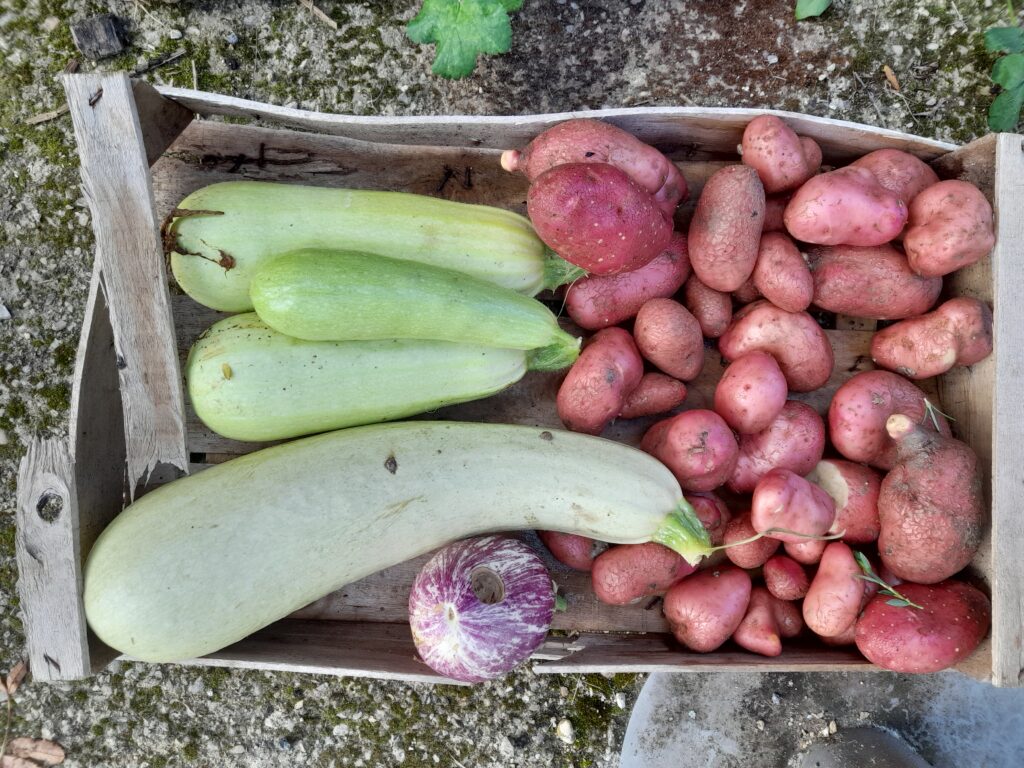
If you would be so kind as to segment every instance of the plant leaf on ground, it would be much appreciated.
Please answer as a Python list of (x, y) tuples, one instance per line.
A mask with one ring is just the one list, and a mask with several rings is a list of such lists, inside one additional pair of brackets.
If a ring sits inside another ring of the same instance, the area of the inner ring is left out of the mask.
[(807, 18), (820, 16), (831, 4), (832, 0), (797, 0), (795, 11), (795, 19), (800, 20)]
[(994, 132), (1011, 132), (1016, 130), (1024, 102), (1024, 29), (1017, 27), (997, 27), (985, 31), (985, 45), (987, 51), (1008, 54), (995, 59), (991, 75), (992, 81), (1002, 89), (990, 107), (988, 115), (988, 127)]
[(421, 10), (407, 25), (406, 32), (413, 41), (420, 44), (436, 44), (435, 57), (432, 69), (435, 73), (448, 78), (460, 78), (472, 74), (479, 53), (498, 54), (507, 52), (511, 44), (511, 27), (509, 13), (519, 9), (523, 0), (424, 0)]

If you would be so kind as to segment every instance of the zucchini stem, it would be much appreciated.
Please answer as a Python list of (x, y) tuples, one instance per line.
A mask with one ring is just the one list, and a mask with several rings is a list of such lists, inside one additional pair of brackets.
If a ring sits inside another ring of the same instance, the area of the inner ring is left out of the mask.
[(587, 275), (586, 270), (570, 263), (559, 256), (554, 251), (545, 248), (543, 272), (544, 271), (542, 288), (548, 290), (553, 290), (565, 284), (573, 282)]
[(574, 337), (567, 333), (559, 331), (557, 335), (557, 341), (550, 345), (532, 350), (527, 353), (527, 370), (542, 371), (556, 371), (561, 370), (573, 364), (579, 356), (582, 339)]
[(709, 534), (697, 516), (691, 504), (683, 497), (675, 510), (668, 515), (660, 528), (655, 533), (651, 540), (673, 549), (692, 566), (698, 565), (702, 559), (711, 554), (714, 550), (711, 546)]

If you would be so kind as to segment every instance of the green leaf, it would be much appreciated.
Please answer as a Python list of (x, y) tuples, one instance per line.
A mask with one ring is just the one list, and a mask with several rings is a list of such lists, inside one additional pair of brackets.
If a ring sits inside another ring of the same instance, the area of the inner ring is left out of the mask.
[(523, 0), (424, 0), (421, 10), (407, 25), (406, 33), (415, 43), (436, 45), (435, 58), (432, 69), (435, 73), (448, 78), (460, 78), (472, 74), (479, 53), (495, 54), (508, 52), (511, 44), (511, 25), (508, 14), (521, 6)]
[(985, 44), (988, 51), (996, 52), (1017, 53), (1024, 52), (1024, 29), (1017, 27), (1002, 27), (990, 29), (985, 32)]
[(1015, 53), (997, 59), (993, 67), (991, 75), (993, 81), (1007, 90), (1015, 88), (1024, 83), (1024, 53)]
[(873, 571), (869, 561), (863, 553), (859, 551), (854, 551), (853, 554), (858, 565), (864, 573), (865, 575), (874, 576)]
[(795, 16), (796, 20), (801, 20), (810, 17), (816, 17), (821, 15), (831, 4), (832, 0), (797, 0), (795, 12)]
[(892, 599), (886, 601), (886, 604), (891, 606), (898, 607), (906, 607), (910, 605), (909, 601), (902, 599)]
[(988, 118), (988, 124), (991, 131), (996, 132), (1014, 132), (1020, 120), (1021, 109), (1024, 104), (1024, 84), (1014, 89), (1005, 90), (997, 96), (990, 108)]

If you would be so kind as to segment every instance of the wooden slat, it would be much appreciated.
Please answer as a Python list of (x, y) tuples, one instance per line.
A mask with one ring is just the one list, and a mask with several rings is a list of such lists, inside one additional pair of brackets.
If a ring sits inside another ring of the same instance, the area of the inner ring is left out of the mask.
[(522, 146), (548, 126), (573, 118), (587, 117), (606, 120), (626, 129), (643, 140), (670, 152), (690, 148), (734, 155), (745, 125), (758, 115), (773, 114), (785, 119), (797, 132), (815, 139), (822, 147), (826, 162), (847, 161), (878, 148), (896, 148), (930, 159), (954, 149), (955, 145), (855, 123), (774, 110), (735, 108), (674, 107), (612, 109), (523, 116), (425, 116), (391, 117), (336, 115), (270, 105), (239, 98), (172, 87), (161, 87), (159, 92), (200, 114), (245, 117), (312, 131), (370, 141), (410, 144), (487, 147), (501, 149)]
[[(1024, 560), (1020, 555), (1024, 539), (1024, 516), (1021, 512), (1024, 489), (1024, 402), (1020, 394), (1024, 375), (1024, 268), (1024, 135), (1000, 134), (997, 142), (995, 176), (995, 202), (997, 222), (997, 242), (992, 256), (994, 295), (994, 328), (996, 353), (992, 365), (996, 385), (991, 405), (993, 430), (992, 455), (999, 458), (992, 471), (992, 578), (993, 626), (992, 633), (993, 681), (1000, 686), (1021, 685), (1024, 679)], [(986, 393), (979, 389), (979, 397)]]
[(152, 165), (174, 141), (178, 136), (194, 119), (194, 114), (177, 103), (160, 95), (153, 86), (143, 80), (137, 80), (132, 83), (133, 98), (139, 115), (139, 120), (148, 164)]
[(787, 641), (780, 656), (769, 658), (750, 653), (729, 644), (714, 652), (706, 654), (691, 653), (681, 648), (670, 635), (660, 634), (641, 635), (583, 635), (574, 641), (584, 647), (560, 660), (533, 664), (534, 671), (541, 673), (606, 673), (697, 672), (740, 670), (783, 672), (850, 671), (865, 672), (879, 669), (863, 658), (854, 648), (831, 648), (800, 640)]
[(153, 471), (161, 462), (186, 470), (184, 402), (166, 283), (165, 269), (141, 127), (132, 96), (131, 84), (124, 74), (63, 76), (79, 152), (84, 192), (89, 203), (118, 356), (123, 407), (129, 487), (133, 491), (138, 480)]
[(78, 513), (73, 464), (65, 441), (32, 439), (19, 468), (16, 520), (16, 556), (19, 572), (18, 591), (24, 615), (29, 659), (34, 678), (43, 681), (74, 679), (91, 674), (84, 608), (82, 602), (82, 581)]
[(434, 672), (418, 658), (408, 625), (378, 624), (364, 624), (286, 619), (272, 624), (237, 643), (209, 656), (181, 663), (194, 666), (212, 666), (346, 676), (353, 676), (427, 683), (462, 684)]

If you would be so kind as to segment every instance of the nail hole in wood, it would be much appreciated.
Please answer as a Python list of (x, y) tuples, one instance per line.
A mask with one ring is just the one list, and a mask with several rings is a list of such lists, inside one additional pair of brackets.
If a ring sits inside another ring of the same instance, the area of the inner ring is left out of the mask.
[(63, 508), (63, 498), (54, 491), (50, 490), (45, 492), (39, 497), (36, 507), (37, 513), (42, 520), (48, 523), (53, 523), (59, 518)]

